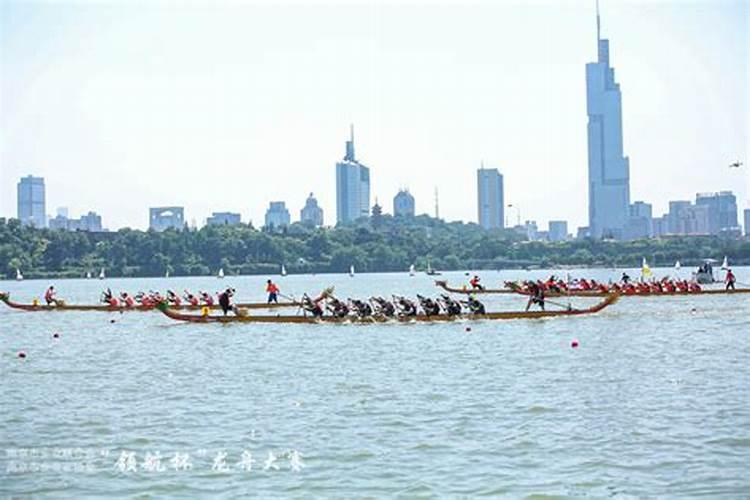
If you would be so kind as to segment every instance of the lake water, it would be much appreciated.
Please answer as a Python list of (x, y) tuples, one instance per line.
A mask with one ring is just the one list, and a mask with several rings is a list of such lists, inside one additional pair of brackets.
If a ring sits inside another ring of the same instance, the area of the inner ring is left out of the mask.
[[(750, 295), (729, 296), (626, 298), (598, 315), (575, 318), (442, 324), (352, 325), (196, 325), (173, 322), (159, 313), (23, 313), (0, 305), (0, 496), (32, 495), (74, 498), (139, 495), (226, 498), (248, 495), (267, 497), (427, 497), (432, 496), (587, 497), (746, 497), (750, 494)], [(263, 300), (264, 277), (228, 277), (222, 281), (212, 278), (73, 280), (54, 283), (67, 302), (96, 302), (103, 287), (119, 290), (237, 288), (239, 301)], [(400, 293), (438, 294), (430, 276), (398, 274), (291, 276), (277, 278), (283, 293), (297, 295), (334, 284), (340, 297)], [(0, 282), (16, 300), (26, 302), (43, 293), (47, 281)], [(541, 276), (550, 272), (480, 272), (486, 285), (499, 285), (503, 280)], [(487, 299), (488, 310), (522, 309), (526, 301), (520, 296), (497, 296)], [(575, 270), (571, 275), (618, 278), (622, 270)], [(463, 273), (447, 273), (442, 277), (456, 284), (469, 280)], [(750, 268), (736, 268), (739, 282), (750, 283)], [(574, 305), (593, 304), (597, 299), (575, 299)], [(656, 276), (675, 272), (655, 269)]]

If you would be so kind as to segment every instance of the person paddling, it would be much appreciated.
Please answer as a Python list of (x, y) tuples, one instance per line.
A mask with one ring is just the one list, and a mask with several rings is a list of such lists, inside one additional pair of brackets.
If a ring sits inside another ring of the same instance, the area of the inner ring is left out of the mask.
[(278, 295), (280, 292), (278, 286), (269, 279), (267, 282), (266, 291), (268, 294), (268, 303), (278, 303)]
[(730, 289), (735, 290), (735, 286), (736, 278), (731, 269), (728, 269), (727, 272), (725, 279), (726, 288), (724, 289), (728, 290)]

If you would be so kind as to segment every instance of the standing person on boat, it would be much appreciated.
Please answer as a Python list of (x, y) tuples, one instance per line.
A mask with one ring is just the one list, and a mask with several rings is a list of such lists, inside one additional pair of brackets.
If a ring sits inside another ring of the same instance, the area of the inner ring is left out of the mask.
[(484, 285), (483, 287), (480, 283), (480, 279), (478, 275), (474, 275), (472, 279), (470, 280), (470, 284), (473, 290), (484, 290)]
[(727, 273), (725, 279), (726, 286), (725, 289), (728, 290), (730, 289), (735, 290), (735, 286), (736, 278), (731, 269), (727, 269)]
[(278, 295), (280, 291), (279, 287), (269, 279), (267, 282), (266, 291), (268, 294), (268, 304), (272, 303), (278, 303)]
[(630, 277), (626, 272), (623, 272), (622, 274), (621, 281), (623, 284), (627, 284), (629, 283), (631, 278)]
[(44, 295), (44, 298), (48, 306), (49, 305), (58, 305), (58, 302), (56, 296), (56, 292), (54, 288), (54, 286), (50, 286), (46, 291)]
[(229, 311), (233, 309), (231, 302), (232, 297), (234, 292), (231, 288), (227, 288), (226, 290), (219, 295), (219, 304), (222, 310), (225, 317)]
[(529, 310), (532, 304), (538, 304), (542, 311), (546, 310), (545, 309), (545, 300), (544, 291), (542, 287), (535, 283), (531, 281), (529, 289), (529, 299), (527, 303), (526, 310), (527, 311)]

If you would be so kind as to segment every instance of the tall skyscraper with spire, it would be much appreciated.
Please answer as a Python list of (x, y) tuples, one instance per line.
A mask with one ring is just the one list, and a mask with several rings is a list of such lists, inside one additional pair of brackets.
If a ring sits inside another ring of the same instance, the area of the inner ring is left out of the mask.
[(629, 159), (623, 155), (622, 110), (621, 94), (619, 85), (616, 81), (614, 71), (609, 62), (609, 40), (601, 38), (599, 6), (596, 0), (598, 61), (586, 64), (588, 131), (589, 222), (589, 235), (595, 238), (624, 238), (628, 220), (630, 197), (629, 170)]
[(361, 217), (369, 217), (370, 199), (370, 169), (357, 161), (355, 157), (353, 124), (350, 131), (350, 140), (346, 142), (346, 150), (344, 159), (336, 164), (337, 219), (339, 223), (353, 221)]

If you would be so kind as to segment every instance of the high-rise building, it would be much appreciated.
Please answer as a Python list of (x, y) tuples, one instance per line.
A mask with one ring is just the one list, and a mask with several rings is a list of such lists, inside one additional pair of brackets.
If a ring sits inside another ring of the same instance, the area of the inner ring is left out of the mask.
[(715, 193), (700, 193), (696, 195), (696, 200), (695, 204), (698, 206), (706, 206), (708, 209), (708, 230), (709, 234), (714, 234), (737, 232), (740, 230), (738, 222), (738, 210), (735, 195), (730, 191), (722, 191)]
[(337, 218), (337, 222), (342, 223), (353, 221), (359, 218), (368, 216), (370, 207), (370, 169), (359, 162), (355, 158), (353, 126), (350, 128), (350, 140), (346, 142), (346, 154), (342, 161), (336, 163)]
[(237, 225), (241, 223), (241, 214), (237, 213), (227, 212), (213, 212), (211, 217), (206, 218), (206, 225), (212, 226), (221, 225)]
[(629, 159), (623, 155), (622, 109), (620, 86), (615, 79), (614, 68), (610, 67), (609, 54), (609, 40), (600, 38), (600, 18), (597, 5), (597, 39), (598, 57), (597, 61), (586, 65), (588, 132), (589, 223), (590, 236), (596, 238), (624, 238), (627, 222), (630, 202)]
[(637, 201), (629, 205), (629, 216), (624, 238), (628, 240), (649, 238), (653, 235), (652, 220), (653, 220), (652, 205), (641, 201)]
[(745, 236), (750, 237), (750, 208), (744, 210), (744, 228)]
[(96, 213), (91, 211), (77, 219), (69, 218), (67, 215), (67, 210), (62, 212), (58, 208), (58, 215), (48, 221), (50, 229), (73, 231), (103, 232), (101, 216)]
[(404, 189), (399, 191), (395, 196), (393, 200), (393, 212), (394, 216), (415, 216), (415, 200), (413, 195), (408, 190)]
[(483, 165), (477, 172), (478, 190), (478, 222), (484, 229), (500, 228), (504, 227), (504, 206), (503, 177), (497, 169), (485, 169)]
[(557, 242), (564, 241), (568, 239), (568, 226), (567, 221), (560, 220), (556, 221), (550, 220), (548, 224), (548, 237), (549, 241), (553, 242)]
[(26, 225), (32, 225), (39, 228), (46, 227), (46, 214), (45, 187), (44, 178), (30, 176), (22, 177), (17, 185), (17, 215), (19, 220)]
[(300, 220), (303, 224), (315, 227), (319, 227), (323, 225), (324, 221), (323, 212), (322, 208), (318, 204), (317, 200), (311, 192), (305, 203), (305, 205), (300, 212)]
[(184, 212), (184, 207), (173, 206), (169, 207), (154, 207), (149, 209), (149, 229), (159, 232), (164, 231), (171, 228), (179, 230), (183, 229), (185, 225)]
[(285, 226), (289, 226), (291, 221), (290, 214), (283, 201), (270, 202), (270, 203), (265, 215), (265, 226), (269, 228), (280, 228)]

